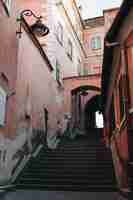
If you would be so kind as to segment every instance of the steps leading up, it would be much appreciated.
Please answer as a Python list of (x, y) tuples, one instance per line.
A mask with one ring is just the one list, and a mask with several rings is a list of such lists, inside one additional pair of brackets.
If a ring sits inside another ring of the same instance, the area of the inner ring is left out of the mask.
[(53, 150), (48, 150), (50, 149), (43, 148), (37, 157), (32, 159), (25, 168), (18, 178), (15, 183), (16, 185), (16, 189), (25, 189), (32, 190), (30, 189), (43, 190), (47, 190), (71, 191), (117, 191), (115, 178), (111, 153), (97, 138), (91, 138), (82, 136), (72, 140), (64, 139), (57, 149)]

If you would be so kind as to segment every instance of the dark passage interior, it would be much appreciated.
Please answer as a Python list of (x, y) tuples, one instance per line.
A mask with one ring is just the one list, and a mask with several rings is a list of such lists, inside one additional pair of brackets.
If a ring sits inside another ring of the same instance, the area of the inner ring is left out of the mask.
[(89, 131), (87, 130), (98, 128), (103, 128), (103, 123), (102, 114), (100, 114), (100, 95), (97, 95), (93, 97), (92, 96), (91, 100), (88, 101), (85, 106), (84, 111), (84, 126), (87, 133)]

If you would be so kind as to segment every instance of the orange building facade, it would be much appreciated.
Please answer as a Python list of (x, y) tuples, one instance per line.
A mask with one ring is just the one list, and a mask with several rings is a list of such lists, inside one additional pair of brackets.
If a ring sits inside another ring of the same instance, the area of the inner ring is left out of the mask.
[(132, 95), (133, 91), (132, 86), (132, 76), (133, 54), (133, 26), (132, 22), (133, 16), (133, 4), (131, 1), (125, 0), (122, 5), (118, 14), (111, 28), (107, 34), (105, 38), (104, 46), (105, 50), (103, 63), (102, 86), (102, 101), (104, 120), (105, 124), (104, 133), (106, 144), (111, 147), (113, 158), (116, 175), (118, 184), (121, 189), (132, 189), (132, 170), (133, 172), (132, 163), (133, 160), (132, 141)]

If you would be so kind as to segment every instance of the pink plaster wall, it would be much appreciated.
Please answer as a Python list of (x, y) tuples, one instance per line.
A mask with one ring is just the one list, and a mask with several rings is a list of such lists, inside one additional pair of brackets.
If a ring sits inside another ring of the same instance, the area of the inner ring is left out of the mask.
[(48, 109), (49, 113), (49, 130), (53, 131), (53, 134), (56, 128), (59, 115), (63, 115), (60, 111), (62, 108), (62, 102), (57, 102), (57, 95), (59, 99), (61, 94), (58, 90), (56, 81), (52, 78), (52, 74), (47, 65), (45, 61), (40, 54), (40, 53), (33, 43), (29, 36), (28, 37), (27, 33), (23, 32), (22, 38), (20, 39), (19, 44), (18, 70), (17, 89), (17, 117), (21, 122), (21, 118), (24, 114), (24, 112), (28, 110), (32, 116), (32, 120), (33, 128), (42, 128), (44, 120), (43, 115), (44, 117), (43, 108), (45, 107)]
[[(1, 78), (0, 85), (2, 87), (6, 90), (7, 93), (13, 91), (15, 91), (17, 74), (17, 51), (18, 45), (16, 37), (16, 31), (17, 27), (16, 22), (16, 12), (17, 6), (15, 1), (12, 1), (11, 9), (15, 12), (11, 12), (9, 17), (7, 14), (1, 1), (0, 2), (0, 24), (1, 28), (0, 35), (0, 73), (3, 73), (6, 79), (5, 78), (6, 81), (5, 88), (3, 86), (3, 82)], [(0, 127), (0, 132), (6, 136), (11, 138), (15, 135), (16, 121), (16, 115), (15, 117), (16, 110), (16, 106), (15, 102), (16, 96), (14, 95), (9, 98), (7, 102), (6, 111), (6, 116), (5, 123), (4, 127)]]

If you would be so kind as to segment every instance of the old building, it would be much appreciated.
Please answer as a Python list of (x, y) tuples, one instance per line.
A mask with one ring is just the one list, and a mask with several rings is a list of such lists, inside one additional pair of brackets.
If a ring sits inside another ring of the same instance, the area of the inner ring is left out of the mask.
[[(127, 160), (128, 155), (127, 137), (128, 129), (124, 124), (128, 118), (132, 126), (132, 120), (129, 114), (127, 118), (123, 118), (123, 112), (128, 110), (127, 105), (123, 108), (123, 100), (118, 107), (118, 100), (119, 96), (125, 87), (121, 87), (118, 80), (127, 81), (122, 77), (121, 79), (120, 75), (125, 73), (122, 67), (125, 63), (123, 50), (119, 44), (126, 40), (127, 50), (127, 57), (129, 80), (127, 82), (129, 91), (125, 90), (125, 95), (132, 93), (131, 80), (131, 74), (132, 34), (131, 23), (132, 11), (127, 2), (122, 6), (113, 25), (111, 25), (118, 11), (118, 8), (103, 11), (103, 16), (83, 21), (75, 0), (50, 0), (46, 1), (42, 0), (33, 0), (27, 1), (23, 0), (11, 1), (2, 0), (0, 3), (1, 30), (0, 35), (1, 46), (0, 51), (0, 142), (0, 160), (1, 164), (0, 173), (0, 181), (2, 184), (10, 180), (12, 176), (16, 175), (16, 170), (18, 166), (24, 165), (31, 155), (31, 152), (37, 143), (43, 143), (46, 139), (49, 147), (54, 148), (58, 142), (57, 137), (57, 132), (61, 123), (62, 133), (64, 130), (64, 116), (71, 116), (71, 124), (72, 128), (78, 128), (84, 131), (88, 134), (88, 130), (96, 128), (96, 113), (103, 109), (105, 122), (104, 135), (107, 145), (111, 136), (112, 140), (111, 145), (114, 157), (114, 162), (118, 179), (118, 183), (123, 187), (127, 187), (126, 165), (119, 163), (116, 155), (119, 151), (123, 154), (120, 158)], [(111, 130), (110, 117), (110, 113), (112, 99), (112, 94), (114, 83), (110, 77), (115, 77), (119, 75), (114, 97), (115, 107), (115, 125), (118, 138), (118, 149), (117, 150), (115, 144)], [(51, 32), (43, 38), (36, 35), (35, 29), (38, 24), (44, 28), (45, 23)], [(102, 80), (102, 97), (103, 108), (100, 107), (101, 97), (101, 74), (104, 46), (105, 46), (103, 75)], [(130, 114), (132, 114), (132, 95), (129, 101), (131, 103), (130, 110)], [(122, 119), (121, 121), (119, 112), (122, 108)], [(123, 145), (124, 149), (122, 153), (119, 145)], [(104, 37), (107, 32), (106, 40), (104, 45)], [(121, 71), (110, 71), (117, 68)], [(130, 14), (127, 15), (127, 9)], [(114, 52), (112, 48), (116, 48)], [(121, 131), (120, 127), (122, 127), (122, 135)], [(119, 38), (117, 42), (114, 41)], [(113, 57), (113, 63), (111, 62)]]
[(103, 11), (103, 16), (101, 16), (94, 18), (84, 20), (84, 27), (83, 38), (84, 46), (86, 50), (87, 57), (85, 57), (84, 62), (84, 73), (85, 75), (94, 74), (101, 74), (102, 68), (103, 55), (104, 45), (104, 38), (114, 19), (119, 9), (120, 8), (114, 8), (112, 9), (108, 9)]
[[(96, 127), (96, 116), (99, 113), (95, 114), (100, 110), (100, 106), (98, 106), (100, 103), (100, 97), (97, 96), (100, 95), (101, 81), (101, 76), (103, 56), (104, 44), (104, 38), (107, 31), (111, 25), (119, 9), (120, 8), (114, 8), (112, 9), (104, 10), (103, 15), (95, 18), (87, 19), (83, 21), (83, 30), (82, 39), (83, 47), (85, 50), (85, 54), (82, 58), (82, 73), (73, 75), (64, 77), (65, 99), (64, 98), (65, 104), (65, 112), (72, 113), (73, 123), (76, 126), (82, 127), (82, 129), (92, 127)], [(96, 100), (97, 108), (92, 102)]]
[(83, 25), (81, 17), (79, 13), (79, 11), (75, 2), (75, 0), (71, 1), (72, 0), (66, 1), (67, 0), (59, 1), (51, 0), (49, 1), (48, 2), (48, 25), (50, 29), (50, 33), (48, 36), (48, 40), (46, 46), (48, 56), (51, 62), (54, 67), (55, 68), (59, 69), (61, 76), (61, 78), (72, 76), (76, 76), (80, 73), (82, 73), (82, 59), (85, 55), (85, 51), (83, 47), (82, 41)]
[[(10, 179), (12, 171), (20, 159), (26, 156), (21, 152), (26, 151), (27, 140), (32, 141), (28, 143), (30, 147), (35, 139), (41, 137), (43, 141), (47, 134), (48, 143), (53, 149), (57, 144), (56, 135), (59, 120), (61, 124), (63, 133), (65, 127), (64, 124), (64, 114), (71, 112), (69, 103), (69, 110), (66, 109), (64, 105), (66, 101), (64, 97), (65, 95), (67, 100), (65, 85), (63, 82), (63, 78), (71, 77), (81, 75), (83, 74), (83, 63), (82, 61), (86, 54), (83, 45), (83, 23), (77, 6), (75, 1), (60, 1), (50, 0), (45, 2), (42, 0), (37, 1), (33, 0), (27, 1), (22, 0), (14, 1), (6, 1), (2, 0), (0, 3), (1, 15), (1, 28), (2, 30), (0, 34), (1, 42), (0, 57), (1, 87), (0, 91), (1, 97), (1, 110), (0, 117), (1, 125), (0, 129), (1, 135), (1, 162), (3, 163), (3, 167), (1, 170), (1, 181)], [(36, 23), (39, 16), (42, 16), (41, 20), (50, 30), (49, 34), (44, 37), (39, 37), (33, 32), (32, 25)], [(11, 165), (9, 168), (9, 162)]]
[(104, 58), (103, 63), (102, 86), (102, 104), (105, 124), (104, 133), (105, 140), (107, 145), (111, 146), (117, 180), (118, 184), (121, 189), (124, 188), (132, 189), (132, 163), (133, 159), (132, 154), (132, 96), (132, 72), (133, 56), (132, 52), (133, 46), (133, 2), (129, 0), (125, 0), (122, 5), (113, 24), (107, 33), (104, 43)]
[[(37, 19), (41, 14), (42, 10), (42, 1), (33, 1), (35, 0), (27, 1), (22, 0), (16, 1), (3, 1), (0, 2), (1, 20), (1, 28), (0, 39), (1, 43), (0, 54), (0, 109), (0, 133), (1, 138), (0, 142), (1, 150), (0, 158), (1, 162), (0, 179), (1, 183), (9, 180), (13, 171), (21, 159), (25, 162), (26, 154), (30, 154), (37, 142), (41, 139), (43, 143), (47, 132), (48, 145), (52, 146), (51, 141), (53, 141), (53, 148), (56, 144), (56, 133), (58, 128), (57, 121), (63, 118), (63, 91), (59, 76), (56, 70), (56, 79), (52, 76), (55, 72), (52, 64), (41, 43), (40, 38), (33, 32), (32, 25), (36, 23)], [(31, 9), (28, 13), (23, 11)]]

